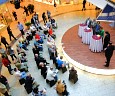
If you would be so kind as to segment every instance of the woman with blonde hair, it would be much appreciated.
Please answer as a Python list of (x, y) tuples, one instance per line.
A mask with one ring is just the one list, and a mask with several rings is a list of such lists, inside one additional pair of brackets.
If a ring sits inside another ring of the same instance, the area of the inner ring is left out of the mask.
[(65, 91), (65, 87), (64, 83), (61, 82), (61, 80), (58, 80), (56, 84), (56, 89), (57, 93), (61, 94)]

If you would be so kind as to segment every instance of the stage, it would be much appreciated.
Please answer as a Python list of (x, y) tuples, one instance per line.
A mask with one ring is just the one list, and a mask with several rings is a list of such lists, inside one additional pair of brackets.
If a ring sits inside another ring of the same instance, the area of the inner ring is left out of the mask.
[[(62, 45), (63, 49), (63, 52), (64, 56), (68, 59), (68, 61), (77, 67), (85, 71), (90, 72), (96, 74), (108, 75), (112, 75), (115, 74), (115, 52), (114, 52), (112, 57), (111, 60), (110, 65), (111, 66), (107, 67), (104, 66), (105, 62), (105, 56), (104, 52), (98, 53), (91, 52), (89, 49), (89, 45), (83, 44), (81, 39), (78, 35), (78, 29), (79, 25), (76, 25), (71, 28), (67, 30), (63, 36), (62, 40), (63, 46)], [(103, 27), (105, 31), (109, 31), (111, 36), (111, 40), (113, 43), (114, 46), (115, 44), (115, 29), (110, 27), (109, 24), (110, 23), (101, 22), (101, 24)]]

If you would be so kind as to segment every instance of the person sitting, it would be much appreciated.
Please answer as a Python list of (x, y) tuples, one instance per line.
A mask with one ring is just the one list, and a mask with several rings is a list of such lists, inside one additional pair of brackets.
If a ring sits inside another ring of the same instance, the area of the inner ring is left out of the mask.
[(50, 19), (52, 26), (54, 29), (57, 28), (57, 24), (55, 20), (56, 19), (51, 18)]
[(52, 36), (53, 32), (51, 25), (49, 28), (48, 34), (51, 36)]
[(47, 68), (45, 64), (42, 62), (40, 62), (41, 70), (41, 74), (44, 78), (45, 80), (46, 78), (47, 72)]
[(14, 68), (14, 74), (16, 77), (17, 78), (20, 80), (20, 79), (24, 78), (24, 80), (27, 76), (28, 75), (24, 72), (25, 71), (21, 72), (16, 68)]
[(38, 40), (37, 38), (34, 42), (34, 45), (35, 47), (40, 49), (40, 51), (43, 51), (43, 47), (38, 41)]
[(104, 35), (104, 31), (103, 27), (100, 27), (100, 31), (99, 34), (102, 38), (102, 42), (103, 41)]
[(51, 87), (56, 83), (57, 79), (57, 74), (54, 72), (52, 67), (50, 67), (50, 69), (49, 67), (47, 71), (46, 82), (50, 84), (50, 88)]
[(44, 88), (43, 90), (39, 90), (38, 87), (35, 87), (32, 92), (32, 96), (47, 96), (46, 93), (46, 89)]
[(35, 25), (35, 26), (37, 30), (38, 31), (43, 30), (39, 22), (38, 21), (37, 19)]
[(32, 23), (30, 27), (30, 29), (33, 37), (34, 36), (35, 36), (37, 29), (36, 28)]
[(74, 83), (76, 83), (78, 79), (77, 71), (73, 68), (75, 67), (72, 67), (70, 71), (69, 69), (69, 80), (73, 80)]
[(53, 46), (54, 44), (55, 46), (55, 42), (53, 38), (49, 35), (48, 34), (47, 40), (47, 44), (48, 48)]
[(100, 30), (100, 26), (101, 28), (100, 23), (99, 21), (98, 21), (95, 27), (96, 36), (97, 35), (98, 35)]
[(23, 63), (27, 62), (27, 59), (24, 55), (24, 53), (20, 53), (19, 55), (18, 53), (18, 61), (19, 63)]
[(33, 46), (32, 50), (35, 56), (35, 54), (41, 55), (40, 54), (40, 48)]
[(56, 84), (56, 90), (58, 94), (63, 94), (65, 90), (65, 86), (64, 83), (61, 82), (61, 80), (58, 80)]
[(85, 23), (87, 26), (87, 27), (91, 28), (92, 20), (91, 21), (90, 17), (86, 19)]
[(27, 40), (30, 41), (33, 39), (32, 33), (29, 31), (28, 30), (26, 37)]
[(65, 61), (63, 61), (63, 56), (60, 56), (60, 58), (57, 58), (56, 62), (58, 67), (58, 70), (65, 68), (66, 68), (66, 64), (67, 65), (69, 69), (69, 63)]
[(42, 62), (46, 64), (46, 65), (49, 64), (46, 60), (46, 59), (42, 57), (37, 54), (35, 54), (35, 59), (38, 69), (41, 69), (40, 62)]
[(24, 49), (20, 47), (19, 46), (17, 43), (16, 48), (18, 54), (19, 54), (23, 53), (24, 55), (25, 57), (26, 55), (26, 53)]
[(63, 59), (63, 56), (59, 56), (61, 57), (57, 59), (58, 70), (61, 69), (64, 63), (62, 59)]
[(46, 26), (46, 22), (43, 27), (43, 31), (46, 36), (48, 33), (49, 27)]
[(28, 72), (28, 67), (26, 63), (25, 62), (21, 62), (20, 57), (18, 54), (17, 61), (15, 64), (15, 65), (18, 69), (19, 70), (22, 72), (23, 71)]
[(26, 78), (25, 81), (25, 85), (24, 86), (28, 94), (32, 92), (33, 82), (34, 84), (34, 77), (33, 79), (30, 73)]
[(25, 49), (23, 50), (28, 50), (26, 45), (20, 41), (19, 42), (19, 47)]

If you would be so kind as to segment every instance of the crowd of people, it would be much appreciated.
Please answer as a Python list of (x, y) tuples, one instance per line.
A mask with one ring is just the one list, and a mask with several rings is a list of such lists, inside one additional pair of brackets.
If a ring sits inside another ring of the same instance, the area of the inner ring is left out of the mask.
[(96, 19), (91, 20), (90, 17), (86, 19), (85, 24), (88, 26), (86, 27), (92, 28), (93, 32), (93, 35), (100, 35), (102, 39), (103, 47), (103, 51), (105, 52), (106, 62), (105, 60), (105, 65), (103, 66), (108, 67), (109, 67), (110, 61), (113, 54), (113, 52), (115, 49), (115, 45), (112, 45), (112, 42), (110, 37), (110, 33), (108, 31), (104, 31), (104, 30), (103, 26), (101, 26), (99, 21), (96, 21)]
[[(40, 70), (41, 70), (41, 77), (42, 75), (46, 82), (46, 83), (50, 85), (50, 87), (54, 86), (55, 84), (55, 88), (58, 94), (63, 94), (61, 95), (68, 96), (69, 94), (69, 92), (67, 90), (67, 86), (65, 82), (63, 81), (62, 83), (61, 81), (58, 77), (58, 71), (62, 69), (62, 73), (66, 72), (69, 67), (69, 63), (63, 60), (63, 56), (59, 56), (55, 42), (56, 37), (55, 30), (57, 28), (57, 24), (54, 18), (51, 17), (51, 13), (48, 9), (47, 12), (47, 16), (46, 16), (44, 11), (42, 15), (42, 16), (44, 24), (42, 27), (39, 20), (39, 16), (35, 11), (32, 15), (31, 21), (30, 19), (31, 24), (29, 28), (25, 33), (24, 28), (24, 27), (22, 23), (18, 22), (17, 26), (20, 31), (22, 36), (20, 40), (19, 38), (17, 45), (16, 43), (16, 50), (9, 45), (5, 37), (1, 36), (1, 44), (3, 44), (5, 44), (4, 45), (6, 49), (5, 49), (0, 45), (1, 62), (0, 69), (1, 70), (3, 64), (8, 70), (9, 74), (14, 75), (21, 85), (24, 84), (24, 87), (26, 91), (28, 94), (32, 93), (32, 96), (45, 96), (47, 95), (46, 88), (44, 88), (40, 90), (39, 87), (40, 84), (37, 84), (36, 80), (31, 75), (29, 71), (27, 55), (27, 50), (32, 51), (34, 55), (34, 59), (36, 63), (37, 68)], [(6, 96), (10, 96), (9, 93), (10, 86), (9, 85), (7, 78), (1, 74), (0, 75), (0, 83), (1, 87), (0, 88), (0, 92)], [(51, 67), (50, 63), (43, 57), (43, 53), (44, 47), (43, 49), (44, 40), (46, 40), (47, 41), (46, 46), (48, 48), (49, 56), (50, 60), (52, 60), (55, 67)], [(73, 67), (70, 72), (71, 76), (73, 73), (73, 76), (68, 78), (70, 79), (68, 80), (73, 80), (75, 84), (78, 79), (77, 74), (77, 72)], [(14, 40), (18, 40), (17, 39), (13, 34), (12, 29), (11, 31), (10, 25), (8, 25), (7, 30), (10, 39), (11, 41), (13, 36)], [(16, 21), (17, 21), (17, 17), (16, 12), (13, 11), (14, 16)], [(32, 46), (31, 45), (29, 42), (33, 40), (34, 42), (34, 46)], [(24, 9), (27, 17), (29, 15), (27, 11), (26, 13), (26, 7), (24, 7)], [(32, 50), (29, 50), (27, 46), (31, 46), (32, 47)], [(12, 67), (12, 64), (15, 64), (15, 68)], [(61, 89), (62, 87), (63, 85), (63, 89)], [(76, 78), (73, 77), (76, 76)]]

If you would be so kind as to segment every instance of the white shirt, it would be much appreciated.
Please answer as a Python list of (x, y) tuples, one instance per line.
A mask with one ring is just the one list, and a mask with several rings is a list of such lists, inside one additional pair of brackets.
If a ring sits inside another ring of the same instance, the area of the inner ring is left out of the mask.
[(51, 69), (50, 71), (50, 67), (47, 72), (47, 76), (46, 79), (50, 80), (48, 81), (54, 80), (54, 75), (55, 75), (53, 71)]

